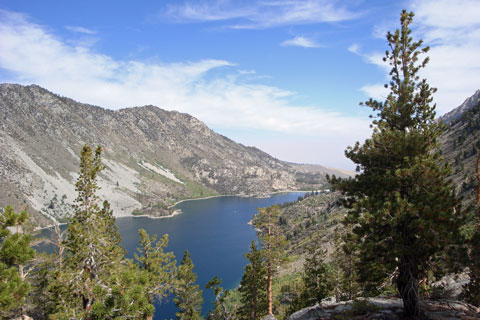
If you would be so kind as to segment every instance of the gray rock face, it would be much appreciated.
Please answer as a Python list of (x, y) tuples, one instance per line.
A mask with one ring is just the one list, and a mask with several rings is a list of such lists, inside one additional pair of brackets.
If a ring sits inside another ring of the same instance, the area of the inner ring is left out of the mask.
[(323, 173), (328, 170), (320, 166), (310, 167), (291, 164), (276, 159), (258, 149), (244, 146), (214, 132), (199, 120), (189, 115), (173, 111), (169, 112), (153, 106), (136, 107), (114, 111), (80, 103), (54, 94), (38, 86), (25, 86), (9, 84), (0, 84), (0, 207), (10, 204), (19, 207), (29, 206), (31, 211), (51, 220), (62, 220), (71, 213), (71, 207), (76, 195), (74, 184), (77, 176), (80, 150), (84, 144), (103, 146), (106, 169), (99, 177), (100, 195), (109, 201), (116, 216), (129, 215), (134, 211), (154, 215), (166, 215), (171, 213), (168, 206), (180, 199), (201, 197), (223, 194), (248, 195), (263, 195), (274, 192), (322, 187), (326, 182)]

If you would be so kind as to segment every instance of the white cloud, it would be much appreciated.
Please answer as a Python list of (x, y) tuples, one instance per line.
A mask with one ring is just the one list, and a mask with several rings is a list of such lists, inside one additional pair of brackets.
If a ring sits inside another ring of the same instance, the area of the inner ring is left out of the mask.
[[(1, 80), (26, 84), (35, 83), (57, 93), (80, 101), (114, 109), (142, 105), (152, 104), (168, 110), (176, 110), (194, 115), (211, 126), (219, 128), (231, 128), (261, 130), (285, 133), (300, 136), (328, 137), (333, 140), (357, 136), (368, 136), (368, 121), (362, 120), (339, 113), (326, 111), (318, 107), (295, 105), (290, 102), (295, 93), (275, 87), (254, 82), (247, 77), (252, 71), (236, 70), (234, 64), (223, 60), (204, 60), (193, 62), (163, 63), (147, 63), (133, 60), (123, 61), (95, 52), (91, 48), (70, 45), (56, 37), (41, 26), (31, 23), (24, 16), (3, 12), (0, 21), (0, 67), (13, 75), (10, 79)], [(212, 69), (222, 69), (227, 72), (217, 73), (215, 77), (206, 76)]]
[(76, 26), (66, 26), (65, 28), (70, 31), (73, 32), (86, 34), (91, 35), (96, 34), (97, 32), (90, 29), (84, 28), (86, 27)]
[(477, 0), (413, 0), (411, 6), (414, 11), (418, 20), (419, 20), (422, 25), (437, 28), (456, 28), (469, 28), (480, 25), (480, 2)]
[(192, 3), (188, 2), (180, 5), (169, 5), (166, 15), (178, 21), (185, 22), (219, 21), (232, 20), (239, 20), (238, 23), (230, 25), (229, 27), (241, 29), (264, 28), (274, 27), (284, 25), (307, 24), (323, 22), (335, 22), (353, 19), (359, 16), (359, 12), (354, 12), (341, 5), (337, 5), (337, 1), (323, 0), (312, 0), (296, 1), (288, 0), (266, 1), (256, 1), (238, 8), (238, 2), (225, 0), (218, 0), (199, 3)]
[[(436, 87), (439, 91), (433, 96), (437, 105), (437, 114), (441, 115), (460, 105), (464, 100), (475, 93), (480, 87), (480, 28), (480, 1), (474, 0), (416, 0), (411, 2), (410, 9), (415, 12), (413, 31), (414, 38), (424, 40), (424, 44), (430, 46), (429, 56), (431, 61), (421, 72), (421, 77), (426, 79), (431, 86)], [(381, 59), (384, 53), (372, 53), (366, 55), (368, 62), (375, 64), (388, 72), (389, 68)], [(378, 89), (381, 85), (364, 86), (362, 90), (371, 94), (380, 92)]]
[(348, 51), (355, 54), (360, 55), (360, 46), (358, 44), (354, 43), (348, 48)]
[(385, 100), (389, 93), (389, 89), (385, 88), (383, 84), (376, 84), (372, 85), (367, 85), (363, 86), (360, 90), (364, 92), (366, 96), (370, 97), (376, 100), (381, 101)]
[(282, 46), (297, 46), (307, 48), (316, 48), (320, 47), (320, 44), (319, 44), (313, 40), (307, 38), (303, 36), (297, 36), (292, 39), (287, 40), (281, 43)]

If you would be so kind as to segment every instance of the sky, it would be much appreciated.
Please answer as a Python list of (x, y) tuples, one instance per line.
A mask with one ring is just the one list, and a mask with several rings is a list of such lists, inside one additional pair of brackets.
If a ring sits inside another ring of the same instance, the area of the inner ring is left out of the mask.
[(0, 5), (0, 83), (37, 84), (53, 92), (79, 101), (111, 109), (148, 105), (188, 113), (198, 118), (215, 131), (245, 145), (257, 147), (282, 160), (300, 163), (310, 163), (345, 169), (354, 169), (354, 164), (344, 156), (344, 150), (358, 141), (363, 142), (370, 134), (370, 109), (358, 105), (372, 97), (382, 101), (388, 93), (382, 86), (388, 82), (388, 69), (381, 60), (387, 47), (385, 34), (399, 27), (399, 18), (402, 8), (415, 12), (412, 36), (430, 46), (430, 62), (420, 75), (439, 91), (433, 96), (440, 116), (459, 105), (480, 87), (480, 0), (413, 0), (395, 1), (373, 0), (275, 0), (245, 1), (241, 0), (169, 1), (106, 1), (1, 0)]

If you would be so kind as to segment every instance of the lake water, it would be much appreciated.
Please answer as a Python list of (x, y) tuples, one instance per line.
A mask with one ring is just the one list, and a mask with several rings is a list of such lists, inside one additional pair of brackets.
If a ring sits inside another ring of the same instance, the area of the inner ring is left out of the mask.
[[(119, 231), (122, 237), (122, 244), (127, 251), (129, 257), (132, 257), (138, 246), (138, 229), (143, 228), (151, 235), (156, 233), (159, 237), (167, 233), (169, 237), (168, 251), (173, 251), (179, 264), (185, 250), (189, 251), (195, 266), (194, 270), (198, 277), (197, 281), (203, 291), (204, 303), (202, 314), (206, 315), (214, 300), (214, 296), (211, 291), (205, 289), (205, 284), (216, 275), (223, 280), (222, 286), (226, 289), (233, 289), (239, 284), (247, 261), (243, 256), (249, 249), (250, 241), (256, 239), (256, 232), (248, 223), (259, 208), (296, 200), (305, 193), (291, 193), (275, 194), (268, 198), (224, 197), (187, 201), (177, 204), (176, 209), (180, 209), (182, 213), (174, 217), (162, 219), (153, 219), (145, 217), (123, 217), (116, 220)], [(169, 301), (156, 304), (156, 310), (154, 319), (175, 319), (176, 308), (170, 297)]]

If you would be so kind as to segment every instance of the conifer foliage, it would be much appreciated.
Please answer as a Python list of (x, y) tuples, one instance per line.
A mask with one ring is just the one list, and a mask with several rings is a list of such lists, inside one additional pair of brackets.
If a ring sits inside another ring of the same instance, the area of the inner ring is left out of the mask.
[(101, 161), (101, 147), (96, 148), (94, 155), (90, 146), (84, 146), (81, 153), (80, 174), (76, 184), (77, 196), (74, 216), (68, 227), (65, 244), (65, 257), (63, 267), (59, 274), (59, 278), (64, 291), (60, 293), (63, 297), (61, 302), (57, 306), (57, 317), (73, 317), (90, 318), (97, 314), (105, 317), (105, 306), (111, 305), (112, 291), (124, 256), (124, 252), (120, 244), (121, 239), (116, 227), (113, 215), (107, 201), (104, 201), (101, 208), (96, 192), (98, 188), (96, 181), (97, 175), (104, 167)]
[(303, 281), (305, 285), (304, 302), (305, 300), (306, 305), (313, 305), (316, 303), (321, 303), (322, 299), (326, 298), (333, 288), (331, 281), (329, 281), (329, 276), (327, 264), (325, 262), (325, 252), (323, 249), (312, 246), (307, 250), (309, 251), (304, 264), (304, 274)]
[(178, 320), (197, 320), (202, 319), (201, 314), (201, 309), (203, 301), (202, 294), (198, 284), (196, 284), (197, 276), (193, 271), (194, 265), (191, 259), (190, 253), (186, 250), (177, 272), (177, 281), (175, 287), (175, 296), (174, 301), (179, 310), (176, 314)]
[(477, 229), (474, 235), (471, 240), (471, 249), (469, 254), (470, 262), (470, 273), (469, 271), (470, 280), (468, 284), (464, 288), (464, 295), (467, 301), (472, 304), (476, 306), (480, 307), (480, 154), (478, 154), (476, 162), (476, 174), (477, 186), (476, 190), (477, 212)]
[[(164, 235), (158, 242), (156, 234), (151, 237), (148, 234), (144, 229), (139, 229), (140, 242), (140, 246), (137, 250), (139, 254), (135, 254), (135, 258), (139, 262), (141, 270), (145, 273), (147, 280), (144, 290), (149, 303), (152, 304), (155, 299), (159, 302), (166, 297), (168, 293), (172, 291), (175, 279), (175, 274), (176, 270), (175, 263), (175, 257), (173, 253), (164, 251), (168, 244), (168, 235)], [(150, 319), (153, 317), (149, 314), (146, 319)]]
[[(26, 278), (31, 269), (30, 267), (36, 252), (30, 246), (33, 239), (30, 233), (26, 232), (28, 219), (28, 215), (25, 210), (20, 213), (16, 213), (11, 206), (7, 206), (0, 215), (0, 318), (10, 315), (19, 315), (23, 316), (25, 312), (26, 299), (31, 287)], [(12, 226), (15, 232), (13, 232), (8, 228)]]
[(458, 228), (458, 218), (454, 210), (457, 203), (452, 185), (445, 179), (450, 172), (448, 165), (442, 165), (441, 155), (437, 150), (437, 140), (442, 130), (442, 125), (434, 120), (435, 108), (432, 104), (432, 94), (436, 91), (424, 80), (420, 80), (419, 71), (426, 66), (428, 59), (420, 60), (421, 55), (428, 52), (428, 47), (422, 47), (422, 41), (413, 41), (409, 27), (415, 14), (404, 11), (400, 14), (401, 29), (386, 35), (389, 47), (383, 60), (391, 66), (391, 80), (387, 86), (391, 91), (383, 103), (371, 99), (364, 104), (377, 113), (372, 125), (373, 134), (362, 146), (358, 143), (347, 149), (346, 156), (356, 163), (359, 174), (351, 180), (330, 179), (333, 185), (346, 194), (346, 205), (350, 210), (345, 222), (353, 227), (353, 239), (359, 246), (359, 277), (369, 291), (375, 291), (379, 283), (392, 276), (403, 300), (405, 313), (412, 317), (419, 317), (421, 313), (418, 294), (419, 279), (425, 277), (435, 259), (455, 239)]
[(259, 215), (259, 222), (256, 226), (260, 229), (259, 236), (267, 272), (267, 292), (268, 314), (273, 315), (273, 301), (272, 284), (273, 278), (281, 261), (285, 258), (284, 254), (284, 250), (287, 244), (287, 241), (285, 237), (281, 232), (279, 225), (279, 217), (280, 213), (279, 208), (276, 204), (267, 208), (260, 209), (258, 213)]
[(229, 290), (224, 290), (221, 284), (223, 280), (218, 278), (218, 276), (216, 276), (208, 282), (205, 287), (207, 289), (212, 289), (215, 296), (214, 309), (209, 312), (207, 319), (212, 320), (228, 320), (232, 319), (232, 314), (228, 309), (226, 305), (226, 299), (229, 294)]
[(264, 263), (263, 254), (257, 247), (256, 243), (252, 240), (250, 247), (250, 251), (244, 255), (248, 259), (249, 263), (245, 268), (245, 271), (238, 290), (241, 295), (241, 306), (239, 309), (238, 314), (240, 319), (250, 320), (261, 319), (267, 314), (268, 308), (266, 286), (267, 288), (267, 269)]

